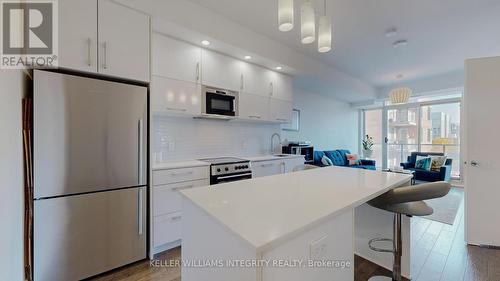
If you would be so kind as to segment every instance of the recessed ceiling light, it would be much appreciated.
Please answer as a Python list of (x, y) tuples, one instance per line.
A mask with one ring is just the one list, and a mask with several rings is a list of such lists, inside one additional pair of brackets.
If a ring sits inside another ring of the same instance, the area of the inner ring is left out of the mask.
[(393, 47), (396, 48), (403, 47), (407, 45), (408, 45), (408, 41), (406, 40), (397, 40), (399, 41), (395, 41), (393, 44)]
[(210, 41), (206, 40), (202, 40), (204, 41), (201, 41), (201, 44), (205, 46), (209, 46), (211, 44)]
[(391, 28), (387, 30), (386, 31), (385, 36), (389, 38), (389, 37), (393, 37), (397, 35), (397, 29), (395, 28)]
[(277, 70), (281, 70), (284, 68), (282, 66), (278, 66), (274, 68)]
[(251, 57), (253, 56), (248, 55), (244, 56), (244, 59), (246, 60), (250, 60), (253, 58)]

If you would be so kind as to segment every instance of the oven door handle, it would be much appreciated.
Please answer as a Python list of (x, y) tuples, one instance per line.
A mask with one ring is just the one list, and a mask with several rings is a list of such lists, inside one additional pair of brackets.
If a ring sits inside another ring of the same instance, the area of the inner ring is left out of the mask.
[(251, 173), (247, 173), (245, 174), (241, 174), (235, 175), (225, 176), (217, 177), (217, 180), (221, 180), (234, 178), (241, 177), (251, 176), (253, 174)]

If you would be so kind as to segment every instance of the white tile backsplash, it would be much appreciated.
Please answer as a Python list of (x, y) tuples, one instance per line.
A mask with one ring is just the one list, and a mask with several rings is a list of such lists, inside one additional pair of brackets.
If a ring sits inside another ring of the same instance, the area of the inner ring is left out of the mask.
[(154, 116), (152, 120), (152, 148), (153, 161), (156, 163), (171, 161), (195, 159), (210, 157), (231, 156), (251, 156), (265, 154), (269, 153), (271, 135), (276, 132), (281, 133), (280, 126), (276, 124), (253, 123), (233, 120), (229, 121), (196, 119), (184, 117), (176, 117)]

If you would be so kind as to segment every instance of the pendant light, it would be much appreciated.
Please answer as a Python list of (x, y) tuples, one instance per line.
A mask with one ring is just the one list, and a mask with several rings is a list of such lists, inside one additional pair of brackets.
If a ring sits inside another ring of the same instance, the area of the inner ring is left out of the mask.
[(292, 30), (294, 26), (294, 6), (293, 1), (295, 0), (278, 0), (278, 27), (280, 31), (285, 32)]
[(301, 9), (301, 42), (304, 44), (309, 44), (314, 42), (316, 34), (315, 33), (315, 13), (314, 9), (310, 0), (308, 0), (302, 4)]
[(332, 25), (330, 17), (327, 16), (327, 0), (324, 0), (324, 15), (319, 19), (318, 40), (318, 50), (320, 53), (324, 53), (329, 52), (332, 48)]
[(401, 87), (403, 88), (397, 88), (390, 91), (389, 96), (392, 104), (403, 104), (408, 102), (412, 93), (412, 91), (411, 89), (406, 87)]

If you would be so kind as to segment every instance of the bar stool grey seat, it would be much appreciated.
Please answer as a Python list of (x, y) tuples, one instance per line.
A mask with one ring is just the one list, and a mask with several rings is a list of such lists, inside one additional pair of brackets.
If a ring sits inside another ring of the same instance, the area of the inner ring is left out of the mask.
[[(384, 276), (375, 276), (370, 278), (369, 281), (386, 281), (390, 280), (397, 281), (402, 281), (401, 268), (402, 247), (401, 226), (402, 215), (413, 216), (424, 216), (433, 214), (433, 209), (426, 204), (423, 200), (438, 198), (445, 196), (451, 190), (451, 185), (446, 182), (434, 182), (420, 185), (396, 188), (368, 202), (371, 206), (394, 213), (393, 226), (393, 239), (379, 238), (374, 238), (369, 241), (369, 246), (371, 250), (390, 253), (394, 255), (392, 278)], [(379, 249), (373, 245), (378, 242), (390, 242), (394, 245), (392, 249)]]

